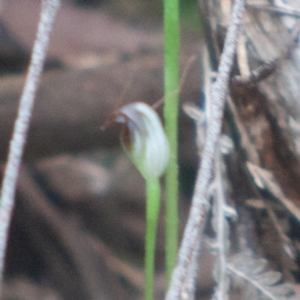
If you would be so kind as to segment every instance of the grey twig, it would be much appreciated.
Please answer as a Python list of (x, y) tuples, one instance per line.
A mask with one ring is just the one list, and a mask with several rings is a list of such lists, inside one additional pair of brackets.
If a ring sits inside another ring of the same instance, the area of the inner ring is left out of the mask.
[(264, 11), (281, 15), (289, 16), (297, 18), (300, 18), (300, 11), (292, 8), (290, 5), (279, 6), (275, 6), (254, 4), (247, 4), (248, 7), (251, 8), (258, 10)]
[[(231, 23), (226, 36), (223, 52), (220, 59), (220, 64), (216, 81), (213, 85), (210, 92), (211, 104), (211, 111), (207, 131), (206, 139), (203, 152), (203, 157), (200, 170), (199, 170), (196, 182), (195, 189), (192, 201), (192, 205), (190, 213), (179, 252), (176, 265), (172, 276), (169, 289), (166, 296), (166, 300), (171, 300), (184, 299), (183, 290), (184, 292), (184, 283), (190, 269), (190, 264), (199, 248), (199, 241), (204, 229), (209, 208), (209, 203), (207, 197), (207, 192), (210, 181), (212, 175), (214, 159), (218, 140), (220, 135), (228, 83), (233, 62), (239, 30), (242, 22), (242, 17), (245, 4), (245, 0), (236, 0), (232, 9)], [(195, 278), (193, 282), (195, 285)]]
[(5, 254), (6, 250), (8, 233), (12, 212), (14, 205), (14, 200), (17, 180), (25, 144), (34, 102), (36, 92), (43, 67), (48, 47), (50, 34), (52, 27), (60, 2), (59, 0), (42, 0), (42, 5), (36, 38), (32, 52), (31, 60), (19, 106), (18, 113), (14, 126), (12, 138), (10, 142), (7, 163), (3, 178), (0, 202), (0, 283), (2, 283), (5, 260)]
[(216, 195), (214, 201), (216, 201), (216, 228), (218, 251), (218, 264), (217, 268), (218, 272), (217, 278), (218, 280), (216, 289), (215, 294), (215, 299), (219, 300), (223, 300), (228, 299), (228, 290), (226, 280), (227, 275), (226, 268), (226, 248), (228, 233), (227, 235), (228, 225), (225, 216), (225, 211), (226, 201), (224, 193), (223, 181), (222, 174), (222, 154), (220, 149), (216, 154), (215, 165), (215, 176), (214, 180), (216, 181)]
[(272, 60), (272, 61), (267, 62), (262, 65), (256, 69), (251, 71), (249, 75), (249, 76), (244, 77), (239, 75), (235, 76), (232, 80), (232, 83), (236, 85), (247, 85), (252, 86), (250, 85), (255, 85), (275, 72), (277, 67), (277, 61)]

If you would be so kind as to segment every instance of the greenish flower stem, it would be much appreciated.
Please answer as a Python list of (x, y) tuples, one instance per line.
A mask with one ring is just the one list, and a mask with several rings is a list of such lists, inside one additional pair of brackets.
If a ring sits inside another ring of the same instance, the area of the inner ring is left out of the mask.
[(165, 184), (166, 182), (166, 270), (167, 282), (169, 282), (176, 262), (178, 243), (178, 141), (178, 116), (179, 98), (178, 93), (174, 93), (179, 87), (179, 55), (180, 41), (179, 6), (179, 0), (164, 0), (164, 72), (164, 92), (165, 96), (164, 111), (165, 126), (166, 134), (169, 140), (171, 153), (169, 166), (166, 173)]
[(146, 194), (147, 198), (146, 205), (146, 227), (145, 264), (145, 300), (154, 300), (154, 286), (155, 264), (155, 252), (157, 223), (159, 214), (160, 200), (160, 187), (159, 178), (151, 178), (146, 180)]

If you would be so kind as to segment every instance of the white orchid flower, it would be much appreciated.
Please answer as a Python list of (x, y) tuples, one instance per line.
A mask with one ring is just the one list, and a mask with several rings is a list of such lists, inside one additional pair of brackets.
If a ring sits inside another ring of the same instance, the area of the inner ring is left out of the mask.
[(170, 151), (169, 144), (162, 125), (158, 115), (152, 107), (142, 102), (136, 102), (124, 106), (116, 113), (114, 121), (120, 123), (124, 123), (124, 127), (122, 132), (121, 139), (123, 147), (128, 155), (145, 179), (160, 177), (165, 171), (169, 161)]

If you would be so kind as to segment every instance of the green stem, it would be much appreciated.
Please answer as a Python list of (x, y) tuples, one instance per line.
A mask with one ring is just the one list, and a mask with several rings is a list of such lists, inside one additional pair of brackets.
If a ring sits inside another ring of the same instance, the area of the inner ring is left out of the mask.
[(164, 33), (165, 57), (164, 70), (165, 100), (164, 109), (165, 127), (170, 146), (171, 153), (169, 166), (166, 173), (166, 268), (167, 282), (169, 282), (176, 262), (178, 242), (178, 146), (177, 142), (178, 138), (178, 116), (179, 98), (178, 93), (173, 94), (179, 87), (179, 49), (180, 45), (179, 6), (179, 0), (164, 0)]
[(160, 187), (159, 178), (153, 178), (149, 179), (146, 179), (146, 192), (147, 196), (146, 213), (146, 242), (145, 249), (146, 247), (145, 262), (145, 300), (153, 300), (154, 292), (154, 286), (155, 264), (155, 251), (157, 222), (159, 213), (160, 201)]

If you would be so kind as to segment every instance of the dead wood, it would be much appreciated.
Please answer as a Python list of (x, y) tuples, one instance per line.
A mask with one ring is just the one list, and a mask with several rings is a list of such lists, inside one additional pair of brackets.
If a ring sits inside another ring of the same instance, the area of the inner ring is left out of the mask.
[[(276, 266), (286, 274), (286, 260), (291, 260), (283, 250), (283, 241), (276, 230), (266, 232), (262, 225), (266, 222), (273, 222), (270, 227), (275, 227), (284, 220), (289, 224), (292, 218), (287, 212), (283, 213), (275, 210), (280, 220), (276, 225), (267, 214), (247, 208), (244, 203), (249, 197), (261, 199), (273, 207), (274, 203), (281, 203), (277, 196), (273, 198), (267, 187), (259, 189), (252, 181), (244, 165), (249, 161), (261, 167), (269, 170), (274, 177), (274, 183), (283, 193), (279, 198), (286, 198), (294, 204), (300, 206), (299, 197), (300, 193), (299, 184), (300, 177), (299, 140), (299, 44), (297, 37), (299, 33), (299, 5), (291, 0), (276, 6), (268, 0), (264, 1), (248, 1), (244, 17), (244, 25), (237, 49), (236, 64), (232, 74), (232, 82), (227, 100), (228, 104), (224, 128), (225, 132), (231, 135), (235, 143), (235, 153), (231, 155), (227, 169), (230, 175), (228, 183), (231, 188), (231, 198), (234, 199), (239, 212), (239, 220), (236, 231), (235, 249), (240, 251), (248, 247), (261, 250), (264, 255), (269, 255)], [(216, 71), (224, 41), (224, 33), (229, 23), (229, 14), (228, 9), (230, 1), (200, 1), (199, 2), (203, 18), (207, 43), (209, 48), (212, 71)], [(267, 235), (272, 242), (266, 246), (260, 235)], [(295, 239), (299, 239), (299, 233), (292, 236), (295, 248)], [(236, 78), (242, 79), (237, 83)]]

